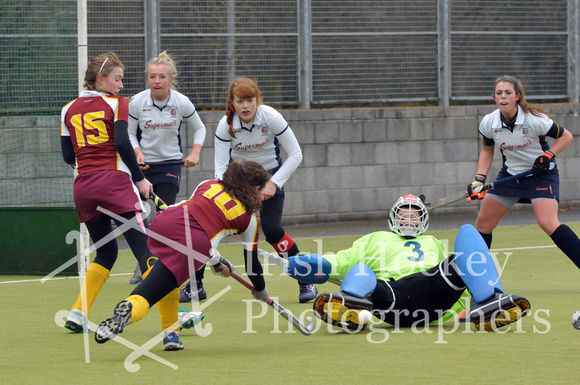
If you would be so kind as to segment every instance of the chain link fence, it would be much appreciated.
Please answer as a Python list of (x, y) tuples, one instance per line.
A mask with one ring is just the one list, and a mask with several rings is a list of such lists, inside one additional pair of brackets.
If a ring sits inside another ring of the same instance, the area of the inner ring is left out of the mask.
[[(529, 100), (578, 102), (578, 63), (579, 53), (578, 0), (515, 0), (511, 2), (431, 0), (402, 1), (348, 0), (207, 1), (145, 0), (105, 1), (87, 0), (88, 57), (114, 50), (126, 66), (123, 95), (130, 96), (145, 88), (144, 72), (147, 60), (167, 49), (178, 63), (180, 91), (190, 97), (198, 109), (223, 109), (229, 84), (236, 75), (258, 78), (267, 104), (280, 108), (313, 108), (330, 106), (443, 105), (489, 102), (495, 77), (508, 74), (522, 78)], [(0, 87), (0, 115), (57, 114), (65, 103), (77, 96), (77, 1), (5, 0), (2, 4), (2, 23), (0, 27)]]

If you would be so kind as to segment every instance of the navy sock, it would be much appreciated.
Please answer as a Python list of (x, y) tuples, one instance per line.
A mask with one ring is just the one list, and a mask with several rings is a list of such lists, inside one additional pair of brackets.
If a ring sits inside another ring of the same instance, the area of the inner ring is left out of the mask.
[(565, 224), (561, 224), (550, 236), (553, 241), (568, 257), (579, 269), (580, 267), (580, 240), (576, 234)]
[(489, 249), (491, 249), (492, 239), (492, 233), (487, 234), (479, 232), (486, 244)]

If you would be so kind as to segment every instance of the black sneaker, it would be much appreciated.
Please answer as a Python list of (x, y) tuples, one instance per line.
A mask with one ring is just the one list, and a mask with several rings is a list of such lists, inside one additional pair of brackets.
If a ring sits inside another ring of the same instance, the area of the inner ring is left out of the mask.
[(132, 310), (132, 305), (130, 301), (125, 300), (118, 303), (115, 308), (112, 316), (101, 323), (95, 332), (95, 339), (97, 343), (104, 343), (113, 338), (118, 334), (122, 332), (124, 327), (128, 324), (131, 318)]
[(197, 286), (198, 288), (196, 292), (191, 291), (190, 283), (187, 284), (185, 288), (180, 291), (180, 296), (179, 303), (185, 303), (193, 301), (201, 301), (207, 299), (207, 294), (201, 282)]

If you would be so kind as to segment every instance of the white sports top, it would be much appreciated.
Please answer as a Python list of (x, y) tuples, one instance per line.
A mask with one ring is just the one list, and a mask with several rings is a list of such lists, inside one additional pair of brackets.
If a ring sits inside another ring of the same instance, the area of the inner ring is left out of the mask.
[[(242, 121), (237, 114), (233, 116), (232, 129), (235, 134), (235, 138), (230, 135), (226, 115), (221, 119), (217, 127), (214, 141), (215, 155), (215, 178), (219, 180), (222, 176), (231, 160), (240, 161), (254, 161), (260, 164), (268, 171), (280, 167), (271, 179), (280, 189), (299, 165), (302, 159), (302, 153), (298, 142), (293, 132), (281, 114), (273, 108), (265, 105), (259, 105), (253, 122), (244, 126)], [(289, 157), (282, 163), (279, 144)]]
[[(148, 162), (183, 159), (180, 129), (184, 120), (193, 131), (193, 144), (203, 144), (206, 133), (206, 129), (189, 98), (174, 90), (170, 89), (168, 99), (164, 105), (160, 106), (161, 102), (155, 102), (151, 95), (151, 90), (147, 89), (135, 95), (129, 103), (129, 135), (133, 148), (139, 148), (145, 156)], [(141, 138), (138, 142), (137, 129), (141, 129)]]
[[(539, 117), (529, 113), (524, 113), (518, 104), (518, 113), (513, 131), (508, 128), (501, 120), (500, 110), (498, 109), (487, 115), (483, 118), (480, 124), (479, 129), (480, 134), (485, 138), (493, 140), (500, 150), (504, 158), (504, 164), (509, 174), (514, 175), (529, 170), (534, 163), (535, 159), (549, 149), (549, 145), (546, 140), (545, 137), (554, 124), (553, 120), (543, 114)], [(560, 136), (563, 130), (561, 130), (556, 137)]]

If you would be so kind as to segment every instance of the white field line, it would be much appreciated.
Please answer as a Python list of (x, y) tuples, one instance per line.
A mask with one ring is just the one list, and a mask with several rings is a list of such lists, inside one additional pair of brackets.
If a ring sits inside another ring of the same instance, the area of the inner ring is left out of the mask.
[[(557, 247), (554, 245), (549, 245), (545, 246), (539, 246), (519, 247), (515, 248), (495, 249), (491, 249), (490, 252), (509, 251), (514, 251), (534, 249), (548, 248), (552, 248)], [(30, 282), (36, 282), (45, 281), (48, 279), (43, 278), (38, 279), (17, 280), (11, 281), (0, 281), (0, 284), (25, 283)], [(78, 276), (69, 276), (65, 277), (56, 277), (49, 278), (48, 281), (59, 280), (74, 279), (78, 279)], [(123, 273), (111, 274), (110, 277), (117, 276), (124, 276), (131, 275), (134, 273)], [(238, 269), (240, 268), (244, 268), (244, 266), (234, 266), (234, 268)], [(276, 265), (272, 263), (268, 263), (268, 265)]]
[[(22, 283), (33, 282), (41, 282), (61, 280), (75, 279), (79, 280), (79, 276), (78, 275), (76, 276), (56, 277), (52, 277), (48, 279), (44, 278), (32, 279), (21, 280), (7, 281), (0, 281), (0, 284)], [(129, 276), (133, 274), (133, 272), (129, 272), (131, 273), (122, 273), (110, 274), (110, 277), (119, 276)], [(243, 268), (245, 267), (241, 265), (239, 266), (234, 266), (235, 269)], [(136, 285), (131, 285), (134, 286)]]

